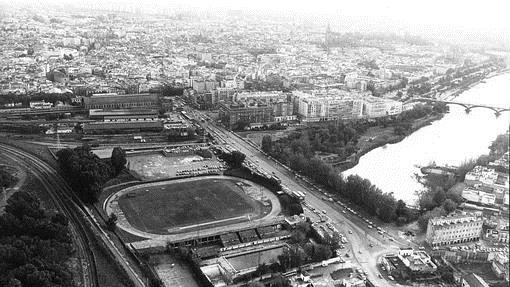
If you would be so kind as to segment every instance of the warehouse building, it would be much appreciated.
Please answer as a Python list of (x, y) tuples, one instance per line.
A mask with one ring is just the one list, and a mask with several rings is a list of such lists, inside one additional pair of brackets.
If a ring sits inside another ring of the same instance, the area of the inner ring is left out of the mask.
[(107, 94), (94, 94), (90, 97), (84, 98), (84, 103), (85, 109), (107, 109), (111, 110), (116, 109), (147, 108), (155, 108), (159, 106), (158, 96), (154, 94), (133, 94), (119, 95), (115, 93), (109, 93)]

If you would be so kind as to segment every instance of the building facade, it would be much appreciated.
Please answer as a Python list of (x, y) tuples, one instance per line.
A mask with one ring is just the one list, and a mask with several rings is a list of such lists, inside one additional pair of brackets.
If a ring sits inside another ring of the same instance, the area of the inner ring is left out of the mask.
[(301, 121), (306, 122), (333, 121), (336, 120), (359, 118), (362, 116), (362, 108), (363, 106), (362, 95), (358, 94), (354, 94), (340, 90), (336, 90), (332, 91), (317, 91), (303, 92), (297, 91), (292, 94), (296, 98), (298, 107), (298, 115)]
[(381, 98), (370, 96), (364, 98), (363, 103), (363, 115), (369, 118), (374, 118), (387, 116), (400, 114), (403, 110), (403, 106), (402, 102)]
[(459, 243), (470, 242), (479, 240), (482, 232), (483, 219), (474, 215), (460, 214), (444, 217), (438, 217), (429, 219), (426, 236), (426, 242), (433, 247)]
[(84, 103), (85, 109), (119, 109), (142, 108), (153, 108), (158, 106), (159, 104), (158, 96), (154, 94), (133, 94), (119, 95), (115, 93), (111, 93), (107, 94), (94, 94), (90, 97), (84, 98)]
[(240, 123), (253, 124), (259, 124), (270, 123), (274, 122), (274, 115), (273, 106), (263, 105), (255, 105), (251, 106), (242, 104), (225, 104), (223, 103), (219, 105), (219, 117), (223, 124), (229, 128), (233, 128)]

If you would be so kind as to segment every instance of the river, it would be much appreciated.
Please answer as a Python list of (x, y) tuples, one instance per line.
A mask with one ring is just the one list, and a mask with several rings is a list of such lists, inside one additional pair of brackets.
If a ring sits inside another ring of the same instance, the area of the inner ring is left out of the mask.
[[(493, 110), (482, 108), (474, 108), (468, 115), (462, 106), (450, 105), (450, 112), (441, 119), (413, 133), (397, 144), (389, 144), (373, 150), (361, 157), (358, 164), (354, 167), (343, 172), (344, 176), (355, 174), (368, 179), (384, 192), (393, 192), (395, 198), (404, 200), (408, 204), (415, 205), (417, 200), (417, 191), (425, 189), (416, 179), (414, 174), (421, 174), (418, 166), (423, 166), (433, 162), (439, 165), (458, 165), (465, 161), (489, 152), (488, 147), (497, 136), (508, 130), (510, 121), (510, 112), (504, 112), (497, 118)], [(454, 101), (473, 104), (483, 104), (501, 107), (510, 107), (510, 72), (489, 79), (460, 94)]]

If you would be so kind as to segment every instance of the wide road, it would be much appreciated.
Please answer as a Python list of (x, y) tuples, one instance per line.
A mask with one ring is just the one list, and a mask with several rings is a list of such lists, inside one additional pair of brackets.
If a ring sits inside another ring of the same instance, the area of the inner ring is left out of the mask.
[(135, 286), (140, 287), (146, 286), (121, 253), (95, 220), (87, 209), (78, 200), (71, 189), (55, 170), (45, 162), (37, 157), (29, 153), (5, 144), (0, 144), (0, 152), (5, 156), (19, 163), (24, 169), (29, 171), (41, 182), (42, 186), (47, 192), (55, 203), (58, 209), (62, 211), (69, 219), (72, 234), (76, 244), (80, 257), (87, 261), (83, 265), (83, 277), (84, 286), (90, 286), (94, 287), (99, 286), (97, 276), (96, 264), (94, 255), (89, 245), (94, 236), (91, 232), (98, 234), (103, 242), (110, 250), (116, 259), (126, 272)]
[[(360, 264), (367, 273), (367, 277), (377, 286), (399, 286), (393, 282), (387, 281), (378, 277), (377, 261), (379, 256), (388, 253), (397, 252), (400, 247), (409, 246), (409, 242), (403, 242), (401, 239), (392, 237), (391, 241), (389, 235), (381, 235), (374, 229), (369, 229), (367, 224), (360, 217), (348, 212), (344, 214), (341, 206), (333, 202), (325, 201), (322, 194), (310, 184), (297, 178), (293, 172), (279, 163), (265, 155), (255, 146), (241, 138), (237, 135), (218, 126), (208, 123), (204, 123), (204, 128), (222, 143), (228, 144), (246, 155), (248, 160), (252, 161), (261, 169), (280, 178), (283, 184), (293, 190), (303, 191), (306, 195), (306, 201), (307, 205), (326, 214), (337, 228), (345, 234), (350, 244), (351, 244), (353, 259)], [(352, 233), (348, 233), (349, 229)]]

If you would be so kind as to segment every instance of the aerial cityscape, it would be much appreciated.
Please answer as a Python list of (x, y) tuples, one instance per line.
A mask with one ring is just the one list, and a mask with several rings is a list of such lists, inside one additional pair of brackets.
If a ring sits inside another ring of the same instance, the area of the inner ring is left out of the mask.
[(503, 1), (434, 1), (412, 4), (402, 0), (318, 1), (141, 1), (0, 0), (0, 287), (110, 287), (288, 287), (443, 286), (447, 287), (509, 286), (509, 253), (510, 23), (505, 23), (510, 6)]

